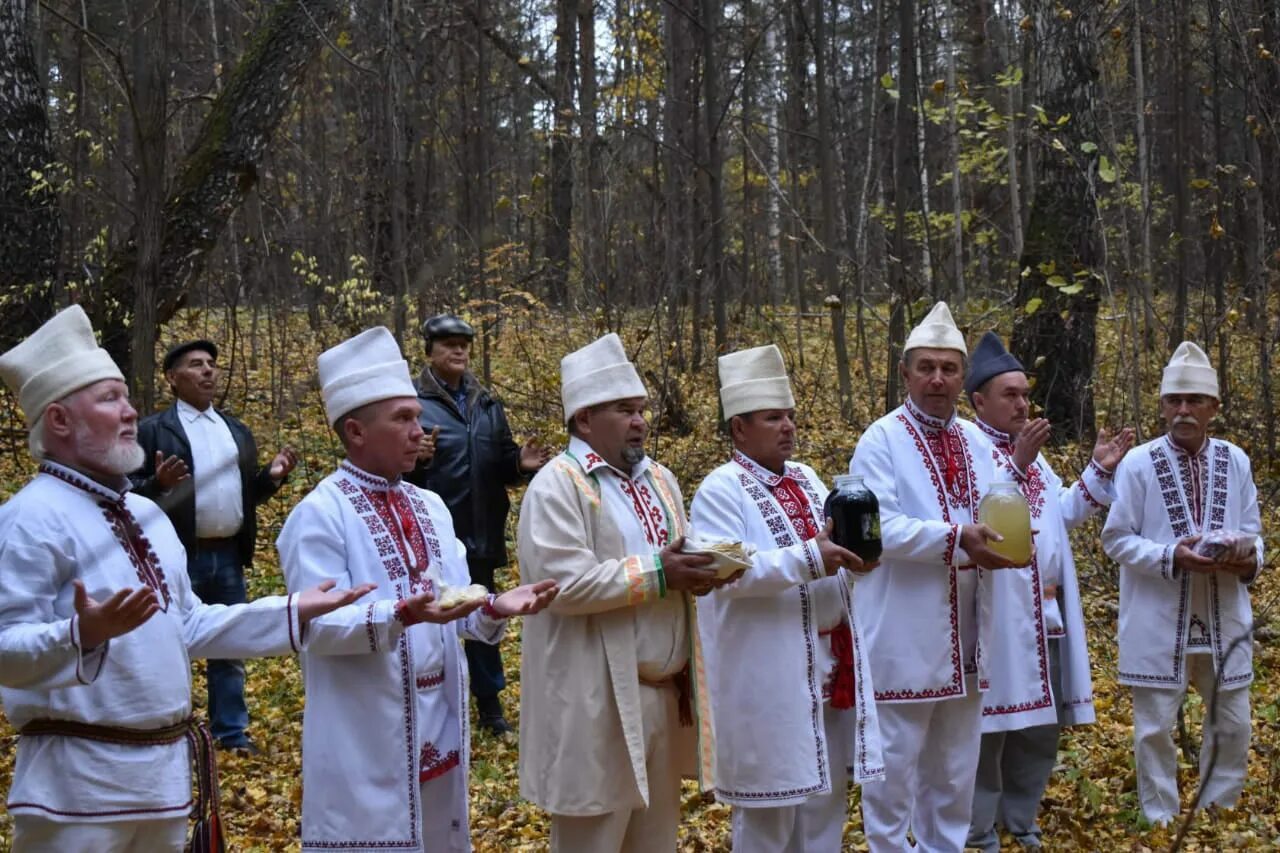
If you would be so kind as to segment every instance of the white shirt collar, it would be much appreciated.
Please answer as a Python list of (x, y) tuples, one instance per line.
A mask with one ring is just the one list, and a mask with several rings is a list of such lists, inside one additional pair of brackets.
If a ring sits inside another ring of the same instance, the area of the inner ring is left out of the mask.
[(1211, 438), (1206, 434), (1204, 441), (1200, 448), (1194, 453), (1186, 450), (1173, 441), (1169, 433), (1166, 433), (1164, 437), (1168, 446), (1175, 454), (1183, 456), (1195, 456), (1203, 458), (1207, 456), (1207, 452), (1211, 442)]
[(215, 411), (212, 404), (203, 411), (196, 408), (183, 400), (177, 399), (175, 405), (177, 410), (184, 423), (193, 423), (198, 419), (204, 417), (211, 421), (215, 421), (216, 417)]
[(586, 441), (576, 436), (571, 436), (568, 447), (568, 453), (578, 460), (584, 469), (584, 473), (591, 474), (602, 468), (628, 479), (638, 479), (647, 471), (651, 463), (650, 459), (647, 455), (638, 463), (634, 465), (630, 473), (624, 472), (608, 463), (600, 454), (596, 453)]

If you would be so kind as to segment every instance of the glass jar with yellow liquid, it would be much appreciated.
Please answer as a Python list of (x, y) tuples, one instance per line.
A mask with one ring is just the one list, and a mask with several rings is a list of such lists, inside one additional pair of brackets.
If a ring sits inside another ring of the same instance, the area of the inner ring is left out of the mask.
[(1003, 537), (1002, 541), (987, 543), (990, 549), (1018, 565), (1028, 565), (1031, 560), (1031, 531), (1029, 507), (1015, 482), (1002, 481), (993, 483), (980, 502), (978, 510), (978, 522), (989, 526)]

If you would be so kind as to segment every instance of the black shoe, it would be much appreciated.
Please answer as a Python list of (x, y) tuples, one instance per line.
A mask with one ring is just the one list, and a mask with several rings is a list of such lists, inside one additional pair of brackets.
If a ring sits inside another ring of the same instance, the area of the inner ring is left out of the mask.
[(217, 739), (216, 746), (219, 750), (230, 751), (239, 756), (252, 756), (261, 754), (261, 750), (248, 737), (230, 742), (224, 739)]
[(495, 715), (487, 715), (479, 717), (479, 724), (480, 728), (494, 735), (504, 735), (514, 731), (513, 727), (509, 724), (501, 714)]

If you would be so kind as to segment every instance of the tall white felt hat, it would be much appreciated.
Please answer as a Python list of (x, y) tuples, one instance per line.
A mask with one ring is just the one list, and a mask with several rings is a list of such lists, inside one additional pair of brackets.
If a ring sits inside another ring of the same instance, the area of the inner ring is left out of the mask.
[(949, 349), (958, 351), (967, 356), (967, 348), (965, 338), (955, 324), (950, 311), (945, 302), (939, 301), (908, 336), (904, 346), (904, 352), (917, 348)]
[(80, 389), (104, 379), (124, 380), (123, 374), (107, 352), (98, 345), (90, 320), (79, 305), (73, 305), (57, 314), (19, 344), (0, 356), (0, 375), (11, 390), (17, 394), (28, 428), (34, 427), (49, 405)]
[(646, 397), (648, 393), (633, 364), (628, 360), (620, 338), (614, 333), (609, 333), (561, 359), (562, 398), (565, 421), (569, 421), (577, 411), (601, 403), (638, 397)]
[(782, 354), (776, 345), (770, 344), (724, 355), (717, 360), (721, 386), (720, 395), (726, 421), (736, 415), (768, 409), (794, 409), (795, 402)]
[(343, 416), (366, 404), (397, 397), (416, 397), (417, 393), (410, 376), (409, 369), (392, 334), (385, 326), (368, 329), (322, 353), (318, 358), (318, 374), (327, 417), (331, 426)]
[(1205, 352), (1195, 343), (1185, 340), (1177, 348), (1163, 372), (1160, 392), (1161, 396), (1172, 394), (1203, 394), (1220, 400), (1218, 377)]

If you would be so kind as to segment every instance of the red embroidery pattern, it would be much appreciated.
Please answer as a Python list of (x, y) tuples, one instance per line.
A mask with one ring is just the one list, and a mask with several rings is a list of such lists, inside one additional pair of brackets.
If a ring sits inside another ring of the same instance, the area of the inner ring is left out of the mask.
[(151, 543), (133, 514), (127, 506), (125, 493), (114, 492), (65, 468), (42, 462), (38, 468), (39, 472), (52, 476), (98, 498), (98, 504), (115, 537), (127, 555), (136, 572), (139, 582), (153, 589), (162, 603), (161, 610), (166, 613), (172, 600), (165, 573)]
[(460, 764), (460, 751), (452, 750), (442, 755), (438, 747), (430, 743), (424, 743), (421, 750), (420, 760), (419, 783), (423, 783), (439, 777)]
[(633, 510), (640, 521), (648, 543), (659, 548), (664, 547), (670, 541), (670, 534), (667, 528), (666, 513), (661, 505), (657, 502), (649, 485), (642, 481), (638, 483), (626, 477), (618, 477), (619, 488), (631, 501)]
[[(997, 705), (983, 708), (983, 716), (990, 716), (1012, 714), (1030, 711), (1052, 706), (1053, 700), (1049, 679), (1046, 639), (1044, 629), (1041, 575), (1038, 565), (1038, 557), (1033, 557), (1031, 565), (1030, 577), (1033, 596), (1033, 612), (1037, 617), (1035, 622), (1036, 636), (1036, 649), (1038, 656), (1038, 667), (1041, 695), (1036, 699), (1014, 705)], [(977, 651), (981, 653), (980, 643)]]
[(416, 677), (416, 685), (419, 690), (430, 689), (438, 686), (444, 683), (445, 677), (444, 669), (439, 669)]

